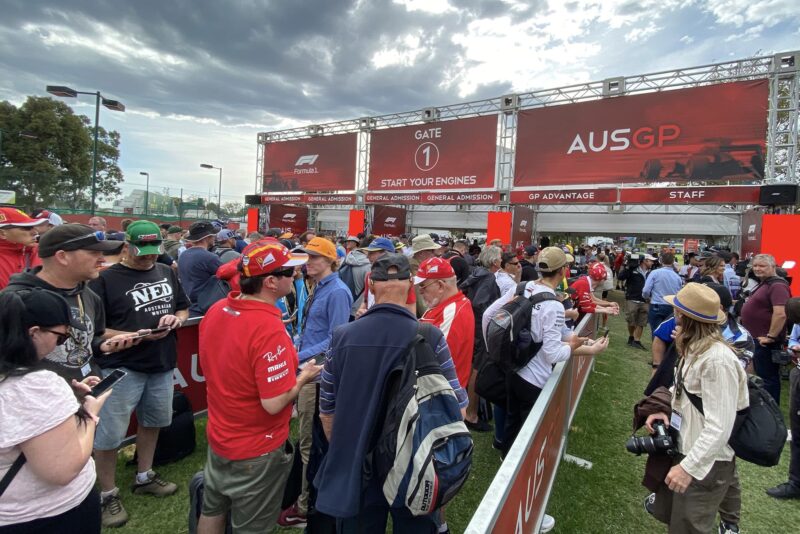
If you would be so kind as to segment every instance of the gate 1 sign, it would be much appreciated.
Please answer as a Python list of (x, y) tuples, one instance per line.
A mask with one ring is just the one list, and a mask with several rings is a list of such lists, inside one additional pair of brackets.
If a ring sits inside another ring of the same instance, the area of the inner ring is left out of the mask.
[(308, 229), (308, 208), (296, 206), (273, 205), (270, 207), (269, 222), (269, 228), (280, 228), (285, 232), (291, 232), (295, 234), (300, 234), (304, 232)]
[(763, 179), (769, 86), (767, 79), (721, 84), (685, 89), (609, 98), (573, 104), (548, 106), (519, 112), (514, 186), (519, 187), (634, 182), (733, 180), (752, 181)]
[(355, 185), (357, 142), (356, 134), (352, 133), (286, 141), (266, 143), (264, 149), (264, 175), (263, 192), (353, 190)]
[(389, 236), (399, 236), (406, 232), (406, 209), (392, 206), (375, 206), (372, 229), (372, 233), (376, 235)]
[(494, 187), (494, 177), (496, 152), (497, 115), (437, 122), (372, 131), (370, 146), (370, 163), (368, 187), (369, 191), (414, 191), (459, 190)]

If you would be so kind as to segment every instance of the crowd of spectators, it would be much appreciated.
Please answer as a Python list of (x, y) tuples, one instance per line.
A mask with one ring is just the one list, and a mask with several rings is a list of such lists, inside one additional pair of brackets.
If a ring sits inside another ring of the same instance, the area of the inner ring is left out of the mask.
[[(671, 251), (627, 251), (617, 247), (529, 244), (514, 250), (497, 241), (482, 245), (432, 234), (391, 238), (365, 235), (330, 238), (308, 231), (300, 235), (276, 228), (244, 235), (215, 221), (198, 221), (186, 228), (140, 220), (110, 230), (103, 217), (92, 217), (87, 225), (67, 223), (48, 211), (29, 216), (18, 210), (0, 207), (0, 312), (9, 325), (0, 336), (0, 415), (15, 421), (29, 412), (32, 423), (4, 425), (0, 433), (0, 473), (9, 473), (21, 452), (27, 460), (0, 500), (0, 529), (85, 521), (87, 531), (123, 525), (129, 520), (115, 476), (119, 449), (135, 409), (138, 421), (136, 473), (129, 486), (133, 493), (167, 497), (179, 488), (152, 469), (159, 430), (170, 425), (178, 328), (191, 317), (200, 317), (199, 355), (206, 382), (208, 406), (208, 444), (200, 533), (222, 533), (228, 518), (236, 532), (266, 532), (275, 525), (300, 526), (327, 521), (337, 532), (380, 532), (391, 514), (395, 532), (449, 532), (444, 508), (420, 518), (388, 505), (380, 486), (361, 477), (370, 439), (381, 415), (382, 384), (416, 335), (418, 322), (430, 324), (436, 333), (432, 346), (470, 432), (494, 432), (494, 445), (502, 457), (509, 451), (558, 361), (601, 354), (608, 346), (608, 336), (586, 339), (573, 333), (573, 326), (587, 314), (598, 314), (603, 324), (624, 305), (629, 347), (652, 352), (653, 383), (673, 388), (672, 414), (655, 414), (646, 422), (683, 425), (679, 454), (660, 488), (648, 497), (645, 508), (677, 531), (702, 531), (721, 512), (720, 532), (737, 532), (740, 506), (735, 462), (722, 437), (736, 411), (747, 405), (746, 368), (763, 377), (768, 393), (780, 400), (781, 368), (772, 357), (787, 341), (789, 285), (770, 255), (755, 255), (744, 273), (734, 252), (711, 249), (688, 255), (682, 268)], [(542, 347), (533, 359), (507, 375), (505, 403), (488, 403), (475, 392), (476, 377), (487, 361), (486, 328), (499, 309), (513, 299), (547, 295), (530, 313), (530, 337)], [(767, 492), (775, 498), (800, 498), (799, 448), (795, 439), (789, 481)], [(299, 498), (282, 507), (283, 491), (297, 453), (302, 465)], [(127, 373), (110, 394), (92, 397), (89, 388), (118, 369)], [(65, 444), (70, 459), (58, 469), (46, 456), (58, 437)], [(703, 418), (678, 394), (678, 385), (705, 399)], [(35, 392), (58, 398), (58, 409), (34, 413), (43, 401)], [(799, 326), (788, 338), (789, 349), (800, 354)], [(698, 483), (711, 477), (723, 481), (712, 493)], [(793, 371), (791, 403), (797, 405), (798, 374)], [(290, 419), (297, 417), (296, 443), (289, 439)], [(556, 519), (546, 515), (540, 531), (552, 530)], [(622, 283), (625, 297), (608, 294)], [(48, 506), (33, 505), (48, 494)], [(718, 506), (697, 507), (704, 499)]]

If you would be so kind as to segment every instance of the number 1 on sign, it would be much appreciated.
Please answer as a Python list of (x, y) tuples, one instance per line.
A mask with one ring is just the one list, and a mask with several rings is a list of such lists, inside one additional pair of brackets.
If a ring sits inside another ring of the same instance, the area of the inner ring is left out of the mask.
[(437, 146), (434, 143), (426, 142), (418, 146), (415, 155), (415, 164), (421, 171), (428, 171), (437, 165), (440, 154)]

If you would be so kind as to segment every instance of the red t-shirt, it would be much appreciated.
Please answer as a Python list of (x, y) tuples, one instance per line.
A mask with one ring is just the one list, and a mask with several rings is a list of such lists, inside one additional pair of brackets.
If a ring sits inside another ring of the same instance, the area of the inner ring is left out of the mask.
[(471, 373), (474, 344), (475, 328), (474, 315), (471, 304), (465, 295), (459, 291), (456, 295), (427, 310), (420, 320), (434, 325), (441, 330), (446, 340), (455, 366), (459, 384), (466, 390)]
[(590, 282), (588, 276), (581, 276), (570, 287), (574, 289), (575, 291), (573, 298), (581, 314), (593, 313), (597, 307), (592, 297), (592, 292)]
[[(374, 296), (369, 290), (370, 273), (368, 272), (365, 277), (365, 285), (364, 285), (367, 296), (367, 307), (369, 308), (374, 305)], [(406, 304), (416, 304), (416, 294), (413, 284), (409, 290)]]
[(228, 297), (214, 304), (205, 315), (199, 326), (199, 354), (202, 370), (206, 380), (208, 411), (207, 435), (209, 444), (216, 454), (230, 460), (241, 460), (263, 455), (280, 447), (288, 437), (292, 406), (290, 402), (278, 415), (270, 415), (261, 404), (261, 400), (276, 397), (295, 387), (298, 358), (292, 342), (281, 320), (281, 311), (276, 307), (256, 300), (237, 300), (239, 293), (232, 292)]
[[(791, 295), (790, 287), (784, 282), (775, 280), (772, 284), (762, 283), (753, 291), (743, 306), (741, 312), (741, 323), (754, 338), (765, 336), (769, 333), (774, 306), (784, 306)], [(784, 337), (782, 333), (778, 336), (780, 340)], [(782, 328), (781, 332), (786, 331)]]

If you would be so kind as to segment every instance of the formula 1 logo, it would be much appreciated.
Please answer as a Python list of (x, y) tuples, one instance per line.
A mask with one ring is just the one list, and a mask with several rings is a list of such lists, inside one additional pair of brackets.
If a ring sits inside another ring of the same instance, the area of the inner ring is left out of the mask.
[(289, 221), (293, 222), (296, 218), (296, 214), (292, 213), (288, 213), (290, 214), (287, 214), (282, 217), (282, 221)]
[(396, 222), (396, 217), (388, 217), (385, 219), (385, 223), (388, 224), (392, 224)]
[(303, 155), (299, 157), (295, 164), (295, 167), (299, 167), (305, 165), (314, 165), (319, 156), (318, 154), (314, 154), (310, 155)]
[(520, 228), (526, 228), (528, 224), (528, 221), (526, 220), (522, 220), (520, 223)]

